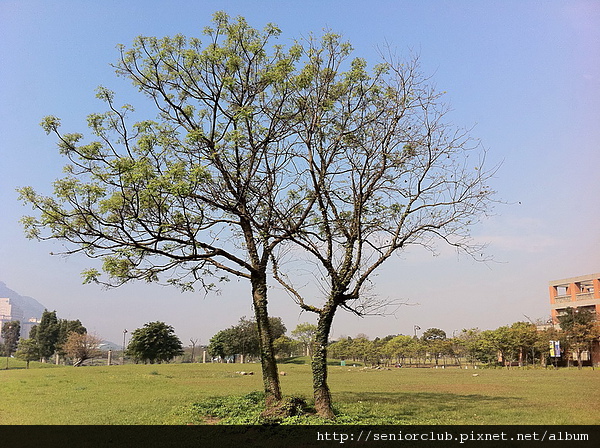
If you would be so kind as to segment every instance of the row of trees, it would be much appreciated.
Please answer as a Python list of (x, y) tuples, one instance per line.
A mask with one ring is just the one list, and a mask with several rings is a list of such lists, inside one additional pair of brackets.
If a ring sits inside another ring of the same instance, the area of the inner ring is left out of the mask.
[[(38, 325), (33, 326), (27, 339), (20, 339), (20, 321), (6, 322), (2, 325), (3, 350), (8, 358), (14, 353), (19, 358), (27, 362), (27, 369), (31, 361), (38, 361), (47, 362), (54, 357), (59, 361), (70, 362), (75, 366), (81, 366), (84, 361), (101, 356), (100, 346), (102, 341), (98, 336), (89, 334), (79, 320), (58, 319), (55, 311), (50, 311), (45, 310)], [(137, 363), (157, 363), (168, 362), (177, 356), (184, 355), (183, 346), (179, 338), (175, 335), (173, 327), (161, 322), (150, 322), (133, 332), (125, 353)]]
[(20, 322), (16, 321), (5, 323), (2, 328), (2, 333), (6, 355), (11, 356), (14, 352), (17, 357), (26, 361), (29, 368), (29, 361), (41, 361), (46, 362), (53, 357), (72, 362), (75, 366), (79, 366), (86, 360), (98, 356), (101, 339), (94, 335), (88, 334), (86, 329), (79, 320), (58, 319), (55, 311), (45, 310), (39, 324), (32, 327), (27, 339), (20, 339)]
[[(230, 274), (247, 280), (257, 328), (267, 406), (276, 406), (282, 398), (267, 304), (268, 278), (281, 283), (302, 310), (316, 314), (317, 322), (312, 368), (315, 405), (320, 416), (333, 418), (326, 359), (334, 314), (341, 309), (361, 315), (383, 311), (383, 303), (369, 291), (371, 275), (395, 253), (413, 244), (433, 249), (437, 240), (478, 256), (481, 250), (470, 240), (469, 229), (488, 208), (493, 192), (486, 184), (492, 173), (484, 167), (485, 154), (464, 130), (452, 128), (445, 120), (447, 109), (414, 58), (403, 62), (390, 52), (382, 55), (380, 63), (369, 67), (364, 59), (352, 56), (352, 46), (333, 33), (296, 40), (289, 48), (275, 42), (281, 30), (269, 23), (262, 32), (219, 11), (201, 39), (139, 37), (129, 49), (121, 46), (116, 71), (153, 102), (159, 117), (132, 122), (133, 106), (118, 106), (113, 92), (101, 87), (97, 93), (109, 110), (87, 117), (93, 140), (85, 143), (82, 133), (62, 133), (58, 117), (46, 117), (41, 126), (58, 137), (60, 153), (67, 157), (66, 177), (55, 182), (53, 196), (43, 196), (28, 187), (20, 189), (21, 199), (37, 211), (37, 215), (22, 218), (29, 238), (58, 239), (67, 243), (66, 254), (81, 253), (104, 262), (83, 272), (86, 281), (118, 286), (132, 280), (162, 281), (188, 290), (199, 284), (206, 289), (214, 288), (213, 280)], [(300, 276), (311, 265), (312, 282)]]
[[(522, 366), (538, 364), (545, 366), (555, 358), (551, 358), (550, 341), (559, 341), (563, 352), (560, 360), (569, 362), (573, 361), (582, 367), (582, 353), (590, 350), (600, 337), (600, 326), (594, 314), (585, 309), (578, 310), (569, 308), (565, 314), (559, 317), (560, 329), (546, 326), (541, 328), (530, 322), (517, 322), (493, 330), (465, 329), (449, 338), (444, 330), (432, 327), (424, 331), (421, 337), (401, 335), (391, 335), (371, 340), (367, 335), (361, 334), (355, 337), (343, 337), (329, 344), (328, 353), (331, 358), (354, 361), (372, 365), (420, 365), (428, 362), (437, 365), (460, 365), (464, 363), (511, 366), (515, 365)], [(238, 324), (220, 332), (211, 338), (208, 348), (210, 356), (232, 359), (237, 355), (243, 355), (245, 359), (258, 356), (258, 340), (256, 323), (243, 317)], [(291, 333), (291, 338), (285, 335), (285, 327), (279, 318), (272, 318), (277, 337), (274, 341), (274, 351), (280, 358), (302, 355), (312, 356), (316, 342), (317, 326), (309, 323), (299, 324)]]
[[(432, 328), (425, 331), (421, 338), (401, 335), (397, 336), (391, 335), (381, 339), (369, 340), (365, 335), (354, 338), (344, 338), (332, 343), (329, 347), (329, 352), (332, 357), (359, 361), (370, 364), (406, 364), (421, 363), (428, 359), (438, 365), (441, 359), (444, 364), (448, 361), (460, 365), (463, 360), (470, 363), (499, 364), (509, 367), (513, 365), (523, 366), (538, 363), (544, 366), (548, 363), (560, 359), (569, 363), (573, 361), (582, 368), (582, 352), (591, 352), (594, 344), (600, 339), (600, 325), (594, 314), (585, 309), (576, 310), (569, 308), (565, 314), (559, 317), (560, 329), (549, 327), (539, 330), (537, 325), (529, 322), (518, 322), (492, 330), (465, 329), (453, 337), (448, 338), (443, 330)], [(550, 341), (559, 341), (563, 352), (561, 357), (551, 358)]]
[[(258, 325), (255, 319), (249, 319), (242, 317), (236, 325), (218, 332), (211, 338), (208, 347), (208, 353), (213, 358), (217, 357), (225, 360), (239, 355), (246, 359), (260, 357), (260, 341)], [(269, 317), (272, 338), (276, 340), (286, 334), (286, 328), (281, 319), (277, 317)]]

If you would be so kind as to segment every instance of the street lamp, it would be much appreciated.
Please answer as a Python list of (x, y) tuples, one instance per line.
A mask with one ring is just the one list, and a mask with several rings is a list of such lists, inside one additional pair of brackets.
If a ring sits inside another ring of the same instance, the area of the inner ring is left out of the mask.
[(124, 329), (123, 332), (123, 336), (122, 355), (122, 360), (121, 364), (124, 365), (125, 363), (125, 347), (126, 339), (127, 329)]
[(421, 327), (417, 325), (414, 325), (414, 337), (417, 338), (417, 331), (421, 329)]

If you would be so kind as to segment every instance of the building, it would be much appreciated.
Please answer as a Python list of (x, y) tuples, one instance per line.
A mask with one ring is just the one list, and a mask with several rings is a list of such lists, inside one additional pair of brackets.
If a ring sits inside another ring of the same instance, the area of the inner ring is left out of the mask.
[(8, 298), (0, 298), (0, 321), (5, 322), (18, 320), (19, 321), (23, 321), (23, 314), (22, 310), (18, 307)]
[[(580, 309), (588, 309), (597, 315), (600, 319), (600, 273), (552, 281), (549, 284), (549, 289), (551, 309), (552, 321), (555, 325), (558, 324), (558, 316), (565, 313), (567, 308)], [(591, 359), (592, 365), (600, 365), (600, 342), (597, 341), (592, 347), (592, 353), (584, 353), (582, 358), (585, 362)]]
[(8, 298), (0, 298), (0, 329), (5, 322), (18, 321), (23, 322), (23, 314), (22, 310), (18, 307)]
[(29, 338), (29, 335), (32, 328), (37, 325), (41, 323), (41, 319), (33, 318), (31, 318), (26, 321), (21, 321), (21, 329), (20, 336), (23, 340)]
[(600, 273), (552, 281), (549, 284), (551, 311), (553, 323), (558, 323), (557, 316), (565, 312), (566, 308), (586, 308), (600, 316)]

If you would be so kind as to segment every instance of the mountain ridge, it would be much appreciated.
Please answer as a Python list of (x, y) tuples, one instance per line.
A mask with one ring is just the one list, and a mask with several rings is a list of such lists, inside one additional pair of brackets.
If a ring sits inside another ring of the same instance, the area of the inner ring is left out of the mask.
[(47, 308), (35, 299), (31, 297), (21, 295), (15, 291), (7, 287), (7, 286), (4, 282), (0, 281), (0, 298), (9, 298), (23, 313), (23, 317), (25, 321), (29, 320), (31, 318), (41, 319), (43, 312)]

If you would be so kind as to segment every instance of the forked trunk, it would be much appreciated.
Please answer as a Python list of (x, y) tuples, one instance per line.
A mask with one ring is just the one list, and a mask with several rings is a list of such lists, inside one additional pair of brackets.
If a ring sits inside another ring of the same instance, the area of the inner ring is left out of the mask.
[(252, 277), (253, 304), (258, 330), (263, 381), (266, 399), (266, 408), (275, 406), (281, 401), (282, 397), (276, 361), (274, 353), (270, 324), (268, 317), (267, 306), (267, 296), (266, 275), (257, 274)]
[(328, 419), (332, 419), (336, 416), (333, 411), (330, 390), (327, 381), (328, 372), (327, 365), (327, 349), (332, 322), (335, 311), (335, 307), (327, 307), (327, 305), (319, 315), (315, 340), (315, 348), (312, 359), (313, 391), (315, 402), (315, 409), (320, 417)]

